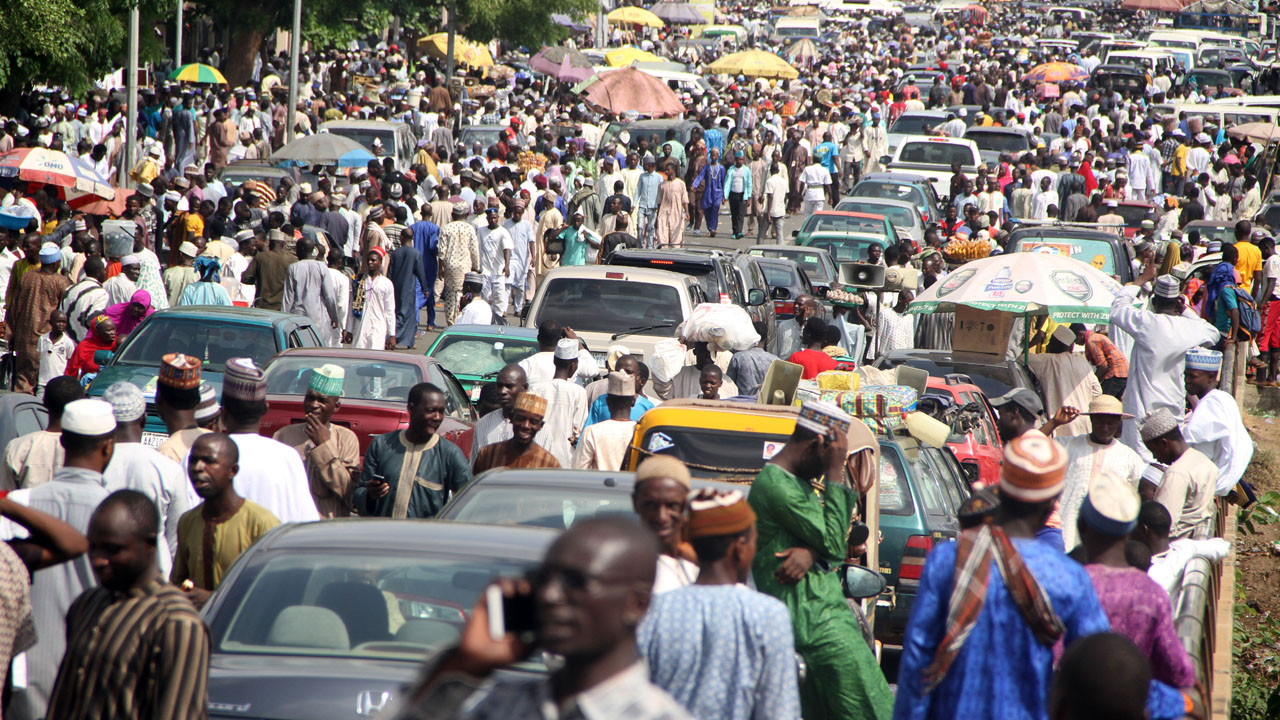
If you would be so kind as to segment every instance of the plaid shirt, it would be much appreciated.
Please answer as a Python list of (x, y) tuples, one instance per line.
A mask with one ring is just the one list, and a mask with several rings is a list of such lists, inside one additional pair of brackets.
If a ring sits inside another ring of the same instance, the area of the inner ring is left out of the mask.
[(1086, 339), (1085, 348), (1086, 357), (1090, 363), (1097, 367), (1106, 368), (1101, 380), (1113, 378), (1127, 378), (1129, 369), (1127, 359), (1111, 341), (1105, 335), (1094, 332), (1089, 332)]

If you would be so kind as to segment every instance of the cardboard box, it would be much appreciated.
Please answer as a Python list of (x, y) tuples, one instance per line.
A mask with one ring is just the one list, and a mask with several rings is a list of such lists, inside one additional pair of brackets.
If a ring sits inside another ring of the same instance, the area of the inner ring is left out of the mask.
[(1004, 357), (1006, 353), (1013, 323), (1013, 315), (1007, 312), (982, 310), (957, 305), (952, 345), (954, 353), (976, 354), (985, 356)]

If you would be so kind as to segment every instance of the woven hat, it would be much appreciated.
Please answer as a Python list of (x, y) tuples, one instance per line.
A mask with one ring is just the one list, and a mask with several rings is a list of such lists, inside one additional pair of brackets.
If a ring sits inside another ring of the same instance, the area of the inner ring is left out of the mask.
[(1084, 415), (1113, 415), (1121, 417), (1123, 419), (1132, 419), (1134, 415), (1124, 412), (1123, 405), (1121, 400), (1111, 395), (1103, 394), (1093, 399), (1090, 403), (1087, 412), (1081, 413)]
[(518, 411), (541, 419), (545, 417), (548, 403), (545, 398), (529, 392), (521, 392), (515, 399), (513, 405), (513, 412)]
[(112, 405), (105, 401), (98, 399), (80, 399), (68, 403), (64, 409), (62, 419), (62, 428), (64, 432), (91, 437), (101, 436), (114, 432), (116, 424)]
[(226, 362), (223, 385), (223, 399), (231, 398), (251, 402), (264, 400), (266, 395), (266, 385), (263, 371), (256, 366), (251, 358), (231, 358)]
[(1166, 274), (1156, 278), (1153, 288), (1153, 296), (1169, 299), (1175, 299), (1179, 297), (1181, 290), (1181, 285), (1177, 278), (1171, 275)]
[(553, 358), (563, 360), (573, 360), (579, 358), (579, 345), (577, 340), (569, 338), (562, 338), (557, 343)]
[(309, 381), (308, 388), (322, 395), (333, 397), (340, 397), (343, 393), (343, 387), (345, 375), (345, 370), (340, 366), (333, 364), (325, 364), (313, 370)]
[(473, 272), (464, 273), (463, 283), (464, 285), (471, 284), (479, 285), (483, 286), (484, 282), (484, 278), (481, 274)]
[(688, 498), (690, 514), (687, 526), (691, 538), (712, 537), (734, 535), (744, 532), (755, 524), (756, 515), (741, 492), (737, 490), (724, 490), (708, 487), (692, 492)]
[(1015, 499), (1027, 502), (1039, 502), (1053, 498), (1059, 494), (1063, 486), (1067, 462), (1067, 454), (1058, 443), (1035, 429), (1025, 433), (1005, 446), (1000, 485), (1001, 493)]
[(608, 374), (607, 387), (607, 394), (612, 396), (623, 397), (633, 397), (636, 395), (634, 377), (624, 372), (615, 371)]
[(1101, 533), (1117, 537), (1125, 536), (1135, 528), (1141, 502), (1135, 490), (1124, 480), (1110, 472), (1104, 471), (1090, 482), (1088, 492), (1080, 510), (1080, 517), (1088, 526)]
[(1179, 427), (1178, 419), (1166, 408), (1161, 408), (1150, 414), (1143, 420), (1140, 430), (1141, 438), (1144, 442), (1156, 439), (1171, 432)]
[(1223, 354), (1218, 351), (1195, 347), (1188, 351), (1185, 356), (1185, 366), (1187, 370), (1195, 370), (1215, 373), (1219, 372), (1223, 361)]
[(141, 389), (133, 383), (121, 381), (110, 385), (105, 392), (103, 398), (111, 407), (116, 421), (120, 423), (136, 421), (145, 415), (146, 403)]
[(199, 393), (200, 400), (194, 410), (194, 418), (198, 423), (206, 421), (220, 414), (221, 408), (217, 398), (217, 392), (213, 385), (206, 382), (200, 384)]
[(158, 383), (177, 389), (190, 389), (198, 387), (201, 381), (201, 371), (202, 363), (199, 358), (179, 353), (171, 353), (163, 356), (159, 376)]
[(673, 456), (657, 454), (644, 459), (638, 466), (636, 470), (635, 485), (637, 486), (644, 481), (657, 478), (668, 478), (673, 480), (687, 488), (691, 488), (691, 475), (685, 463)]
[(834, 431), (846, 434), (852, 422), (852, 416), (830, 403), (819, 401), (805, 401), (801, 407), (797, 421), (797, 425), (820, 435), (825, 435), (829, 431)]

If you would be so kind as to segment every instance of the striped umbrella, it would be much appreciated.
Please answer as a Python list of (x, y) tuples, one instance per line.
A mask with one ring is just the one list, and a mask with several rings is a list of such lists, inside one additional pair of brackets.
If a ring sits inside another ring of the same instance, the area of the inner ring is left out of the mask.
[(1081, 67), (1072, 63), (1058, 61), (1046, 63), (1035, 66), (1024, 75), (1024, 79), (1032, 83), (1057, 83), (1079, 81), (1089, 78), (1089, 73)]
[(115, 198), (115, 190), (107, 179), (103, 177), (87, 162), (69, 156), (63, 152), (38, 147), (13, 149), (0, 155), (0, 178), (4, 178), (54, 186), (61, 189), (69, 202), (87, 197), (86, 202), (96, 198), (110, 200)]
[(190, 63), (179, 68), (171, 74), (170, 79), (187, 82), (219, 84), (227, 84), (227, 80), (220, 71), (209, 65), (198, 63)]

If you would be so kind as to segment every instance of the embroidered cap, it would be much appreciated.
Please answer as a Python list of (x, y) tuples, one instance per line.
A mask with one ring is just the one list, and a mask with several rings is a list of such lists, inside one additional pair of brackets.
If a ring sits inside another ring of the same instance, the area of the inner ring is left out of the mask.
[(518, 411), (541, 419), (545, 417), (548, 403), (545, 398), (529, 392), (521, 392), (515, 399), (513, 405), (513, 412)]
[(199, 387), (201, 380), (201, 371), (202, 363), (199, 358), (179, 353), (171, 353), (163, 356), (159, 376), (158, 382), (176, 389), (189, 389)]
[(690, 538), (698, 538), (735, 535), (744, 532), (756, 523), (756, 515), (741, 492), (737, 490), (724, 490), (708, 487), (692, 492), (688, 498), (690, 512), (688, 527)]
[(1001, 493), (1015, 499), (1027, 502), (1041, 502), (1052, 498), (1059, 494), (1063, 486), (1067, 462), (1066, 451), (1055, 441), (1034, 429), (1011, 441), (1005, 448), (1000, 483)]
[(644, 481), (659, 478), (668, 478), (682, 485), (687, 489), (691, 488), (691, 475), (685, 463), (673, 456), (657, 454), (644, 459), (637, 467), (634, 484), (637, 488)]
[(251, 358), (231, 358), (226, 362), (223, 385), (223, 398), (234, 398), (239, 400), (251, 402), (264, 400), (266, 395), (266, 385), (263, 371), (256, 366)]
[(200, 385), (199, 391), (200, 395), (200, 399), (194, 410), (194, 419), (199, 423), (205, 422), (220, 414), (221, 408), (217, 398), (217, 392), (213, 385), (207, 382), (205, 382)]
[(831, 403), (819, 401), (806, 401), (800, 408), (797, 425), (820, 435), (825, 435), (829, 431), (834, 431), (846, 434), (854, 418), (850, 415)]
[(340, 366), (333, 364), (325, 364), (313, 370), (308, 384), (309, 389), (326, 396), (333, 397), (342, 397), (345, 374), (345, 370)]
[(1224, 355), (1218, 351), (1195, 347), (1185, 353), (1185, 369), (1216, 373), (1220, 370)]
[(615, 371), (608, 374), (607, 385), (607, 394), (612, 396), (623, 397), (636, 397), (634, 377), (624, 372)]
[(1156, 278), (1153, 288), (1153, 293), (1155, 296), (1167, 299), (1175, 299), (1180, 296), (1181, 288), (1180, 283), (1176, 277), (1166, 274)]
[(557, 343), (553, 358), (561, 360), (573, 360), (579, 358), (579, 344), (577, 340), (570, 338), (562, 338)]
[(122, 267), (140, 266), (140, 259), (135, 255), (130, 254), (123, 257), (120, 262)]
[(1141, 502), (1135, 490), (1125, 481), (1110, 472), (1105, 471), (1090, 482), (1087, 494), (1080, 511), (1080, 518), (1091, 528), (1106, 535), (1118, 537), (1126, 535), (1135, 528)]
[(52, 242), (47, 242), (40, 246), (38, 256), (41, 263), (46, 265), (60, 262), (62, 258), (60, 245)]
[(126, 381), (120, 381), (109, 386), (105, 392), (103, 398), (111, 407), (115, 420), (122, 423), (135, 421), (145, 416), (146, 404), (145, 399), (140, 388), (134, 384)]
[(1177, 429), (1179, 425), (1178, 420), (1167, 408), (1160, 408), (1146, 417), (1143, 421), (1140, 429), (1141, 439), (1145, 442), (1159, 438)]

